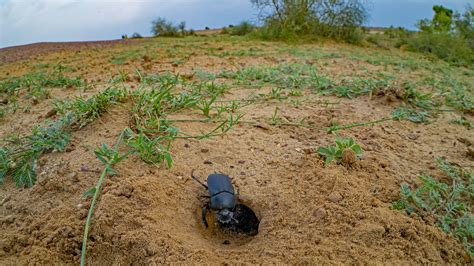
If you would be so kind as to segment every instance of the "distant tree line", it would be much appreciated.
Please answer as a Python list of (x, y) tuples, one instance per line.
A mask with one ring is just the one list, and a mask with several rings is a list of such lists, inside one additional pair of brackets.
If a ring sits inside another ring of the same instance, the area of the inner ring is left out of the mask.
[[(474, 10), (470, 5), (466, 6), (465, 11), (461, 13), (436, 4), (433, 8), (434, 16), (430, 19), (425, 19), (418, 21), (416, 25), (419, 31), (415, 32), (411, 32), (401, 28), (390, 28), (385, 31), (385, 35), (392, 44), (396, 47), (435, 56), (453, 64), (474, 67)], [(368, 36), (368, 41), (380, 46), (386, 46), (382, 37), (376, 36)]]
[(152, 26), (151, 31), (154, 36), (175, 37), (190, 35), (194, 35), (194, 30), (191, 29), (189, 30), (186, 29), (186, 23), (187, 22), (183, 21), (176, 25), (162, 17), (158, 17), (156, 20), (152, 21)]

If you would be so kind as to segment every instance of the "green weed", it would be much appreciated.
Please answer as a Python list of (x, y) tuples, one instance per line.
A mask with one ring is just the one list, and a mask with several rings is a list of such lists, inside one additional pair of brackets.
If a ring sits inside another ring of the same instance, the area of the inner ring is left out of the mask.
[(410, 185), (406, 183), (401, 185), (401, 190), (400, 199), (393, 204), (393, 208), (399, 210), (404, 210), (409, 214), (415, 214), (424, 217), (430, 216), (435, 218), (437, 226), (447, 233), (452, 235), (461, 242), (463, 243), (471, 258), (474, 258), (474, 216), (471, 211), (474, 194), (474, 173), (448, 163), (445, 159), (438, 158), (438, 168), (444, 172), (443, 180), (440, 181), (428, 175), (423, 174), (418, 177), (418, 183)]
[(451, 123), (460, 125), (464, 126), (468, 129), (474, 129), (474, 123), (473, 123), (468, 120), (463, 116), (458, 117), (460, 118), (450, 121)]
[(404, 106), (399, 106), (401, 107), (396, 108), (392, 113), (393, 120), (408, 120), (415, 123), (421, 123), (428, 124), (432, 122), (428, 118), (432, 115), (427, 111), (413, 108)]
[(343, 155), (346, 149), (352, 150), (355, 154), (358, 159), (362, 155), (362, 151), (361, 147), (357, 144), (355, 142), (352, 138), (343, 138), (337, 137), (335, 141), (336, 145), (331, 145), (324, 147), (320, 147), (317, 151), (319, 155), (323, 156), (325, 159), (325, 165), (327, 165), (334, 160), (341, 162), (343, 159)]

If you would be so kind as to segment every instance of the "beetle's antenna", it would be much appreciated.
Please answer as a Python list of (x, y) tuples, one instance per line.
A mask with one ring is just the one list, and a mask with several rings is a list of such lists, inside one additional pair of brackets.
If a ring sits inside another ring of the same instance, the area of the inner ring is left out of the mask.
[(202, 182), (196, 177), (194, 175), (194, 168), (191, 172), (191, 177), (200, 184), (207, 189), (208, 189), (208, 186), (206, 185)]

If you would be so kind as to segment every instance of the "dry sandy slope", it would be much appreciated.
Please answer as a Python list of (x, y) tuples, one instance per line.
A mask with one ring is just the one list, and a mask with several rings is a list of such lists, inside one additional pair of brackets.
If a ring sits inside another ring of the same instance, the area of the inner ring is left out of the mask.
[[(170, 169), (147, 165), (134, 156), (116, 166), (120, 174), (107, 180), (94, 214), (88, 252), (88, 262), (98, 265), (135, 263), (140, 264), (183, 262), (190, 263), (331, 263), (466, 263), (466, 256), (460, 244), (442, 232), (433, 224), (390, 209), (391, 204), (398, 196), (400, 183), (410, 181), (423, 171), (435, 173), (436, 157), (443, 156), (461, 164), (469, 164), (463, 144), (456, 139), (460, 136), (472, 138), (472, 133), (465, 128), (447, 122), (455, 115), (447, 112), (430, 125), (416, 125), (407, 121), (391, 122), (343, 131), (341, 135), (354, 137), (364, 150), (363, 159), (351, 167), (333, 164), (324, 168), (322, 159), (310, 151), (333, 142), (334, 134), (294, 127), (254, 126), (241, 123), (224, 136), (205, 140), (177, 140), (173, 145), (174, 166)], [(79, 261), (82, 233), (89, 201), (81, 199), (83, 192), (97, 181), (98, 173), (78, 171), (84, 165), (93, 170), (100, 170), (100, 164), (91, 151), (101, 143), (112, 144), (122, 129), (128, 125), (129, 114), (125, 106), (114, 107), (101, 118), (74, 134), (68, 152), (47, 154), (40, 161), (38, 182), (33, 188), (17, 190), (10, 180), (0, 187), (1, 217), (0, 264), (56, 263), (75, 264)], [(254, 209), (261, 220), (260, 233), (252, 238), (236, 239), (202, 228), (199, 215), (200, 203), (199, 195), (206, 192), (188, 177), (192, 169), (202, 178), (215, 171), (226, 173), (231, 177), (242, 199)], [(311, 103), (296, 107), (287, 103), (269, 102), (258, 103), (243, 108), (246, 120), (268, 121), (277, 105), (286, 119), (295, 121), (304, 117), (312, 124), (325, 127), (335, 118), (342, 123), (365, 121), (389, 115), (393, 106), (382, 98), (361, 97), (353, 100), (323, 97), (332, 101), (342, 101), (339, 105), (329, 108)], [(182, 72), (200, 63), (211, 69), (220, 70), (227, 62), (211, 56), (201, 55), (199, 61), (190, 60), (176, 70)], [(1, 125), (1, 132), (7, 132), (20, 125), (22, 120), (44, 115), (45, 110), (17, 115)], [(184, 123), (179, 125), (185, 132), (197, 132), (213, 127), (202, 123)], [(244, 88), (235, 88), (226, 98), (231, 99), (252, 92)], [(316, 101), (320, 97), (309, 93), (303, 97)], [(328, 68), (346, 65), (335, 60)], [(160, 59), (155, 63), (165, 69), (168, 65)], [(220, 47), (220, 43), (205, 42), (209, 45)], [(182, 116), (196, 116), (186, 111)], [(231, 244), (222, 244), (227, 238)]]

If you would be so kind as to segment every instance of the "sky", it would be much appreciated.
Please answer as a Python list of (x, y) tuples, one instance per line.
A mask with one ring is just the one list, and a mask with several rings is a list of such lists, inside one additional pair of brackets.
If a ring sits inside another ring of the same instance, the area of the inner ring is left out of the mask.
[[(188, 28), (201, 29), (205, 27), (218, 28), (231, 24), (237, 24), (241, 21), (246, 20), (257, 22), (257, 13), (252, 7), (250, 0), (0, 0), (0, 47), (5, 47), (40, 42), (106, 40), (120, 38), (122, 34), (130, 35), (136, 31), (145, 36), (150, 36), (151, 21), (158, 17), (163, 17), (176, 23), (185, 20)], [(462, 11), (468, 3), (474, 4), (474, 0), (367, 0), (370, 16), (366, 26), (401, 26), (412, 30), (417, 20), (425, 18), (431, 18), (433, 14), (431, 7), (436, 4), (440, 4), (455, 10)]]

